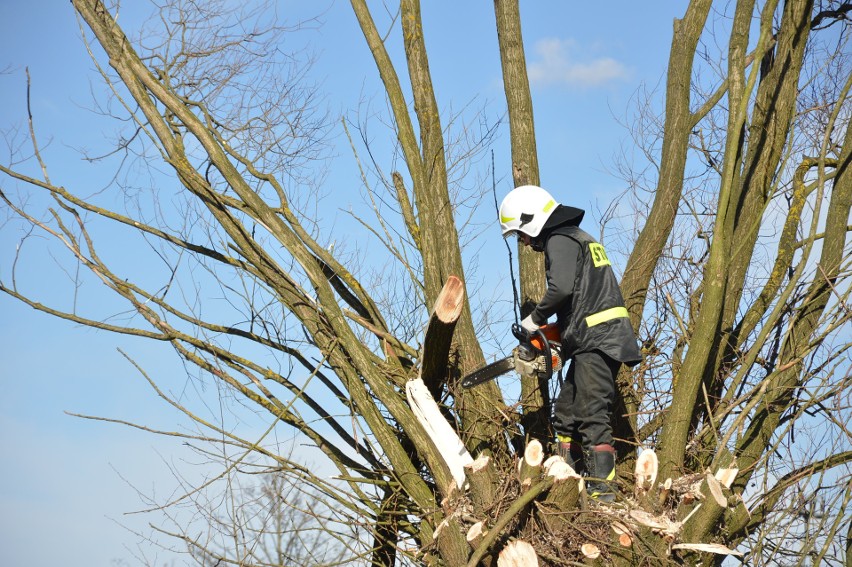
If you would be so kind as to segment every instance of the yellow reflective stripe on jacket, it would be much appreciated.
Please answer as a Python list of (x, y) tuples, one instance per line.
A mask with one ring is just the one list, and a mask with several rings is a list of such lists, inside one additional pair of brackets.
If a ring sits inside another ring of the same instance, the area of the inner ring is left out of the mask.
[(615, 307), (594, 314), (586, 317), (585, 319), (587, 327), (592, 327), (610, 320), (623, 317), (629, 317), (626, 307)]

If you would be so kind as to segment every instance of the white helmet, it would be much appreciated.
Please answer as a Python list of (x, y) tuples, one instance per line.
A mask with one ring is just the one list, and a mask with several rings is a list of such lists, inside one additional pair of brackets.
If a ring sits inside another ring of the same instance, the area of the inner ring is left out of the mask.
[(532, 185), (526, 185), (517, 187), (508, 193), (501, 203), (499, 211), (502, 233), (504, 237), (517, 230), (532, 237), (537, 237), (548, 219), (555, 210), (558, 204), (548, 192), (540, 187)]

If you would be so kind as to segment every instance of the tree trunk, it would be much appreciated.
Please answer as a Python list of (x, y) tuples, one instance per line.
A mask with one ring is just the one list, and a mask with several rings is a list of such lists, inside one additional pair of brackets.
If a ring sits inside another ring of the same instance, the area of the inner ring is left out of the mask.
[[(692, 128), (697, 121), (690, 108), (693, 66), (696, 48), (712, 4), (711, 0), (690, 1), (684, 19), (674, 21), (666, 87), (665, 129), (663, 136), (659, 178), (651, 209), (628, 260), (621, 283), (621, 288), (634, 330), (638, 332), (651, 279), (674, 226), (683, 191), (684, 173)], [(620, 455), (631, 455), (636, 442), (640, 444), (645, 440), (636, 438), (636, 417), (641, 393), (635, 391), (625, 372), (619, 376), (618, 385), (624, 407), (614, 415), (614, 437), (628, 442), (617, 442), (616, 449)]]

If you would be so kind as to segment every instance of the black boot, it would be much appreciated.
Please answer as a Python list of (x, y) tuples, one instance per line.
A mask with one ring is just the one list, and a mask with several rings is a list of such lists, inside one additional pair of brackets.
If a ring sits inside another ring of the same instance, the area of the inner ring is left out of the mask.
[(615, 478), (615, 459), (616, 455), (615, 450), (610, 444), (595, 445), (588, 456), (588, 477), (586, 481), (586, 490), (591, 498), (601, 502), (612, 503), (615, 499), (615, 495), (612, 484)]
[(584, 455), (582, 448), (580, 444), (569, 439), (567, 441), (560, 439), (557, 443), (557, 454), (561, 456), (565, 461), (578, 475), (583, 476), (586, 470)]

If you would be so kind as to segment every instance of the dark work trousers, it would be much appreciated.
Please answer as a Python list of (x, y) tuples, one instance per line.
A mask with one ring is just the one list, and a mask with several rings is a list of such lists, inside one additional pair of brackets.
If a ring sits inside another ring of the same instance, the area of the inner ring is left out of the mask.
[(577, 353), (572, 359), (565, 381), (555, 401), (553, 424), (555, 432), (559, 437), (569, 437), (588, 450), (596, 445), (605, 444), (613, 445), (611, 415), (615, 399), (615, 378), (620, 368), (621, 363), (598, 351)]

